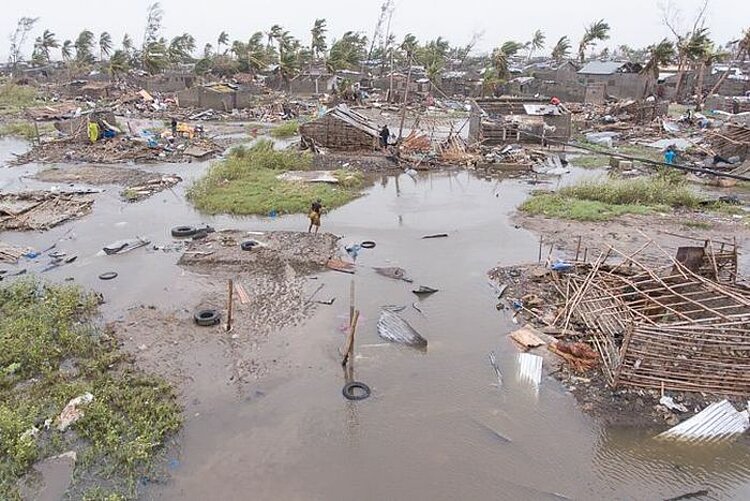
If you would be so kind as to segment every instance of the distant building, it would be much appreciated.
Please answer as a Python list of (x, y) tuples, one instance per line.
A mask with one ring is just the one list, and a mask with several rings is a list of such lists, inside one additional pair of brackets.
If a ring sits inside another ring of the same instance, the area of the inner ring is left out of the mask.
[(585, 87), (604, 84), (604, 91), (606, 95), (619, 99), (643, 99), (654, 86), (653, 77), (641, 74), (642, 64), (619, 61), (590, 61), (578, 71), (578, 82)]

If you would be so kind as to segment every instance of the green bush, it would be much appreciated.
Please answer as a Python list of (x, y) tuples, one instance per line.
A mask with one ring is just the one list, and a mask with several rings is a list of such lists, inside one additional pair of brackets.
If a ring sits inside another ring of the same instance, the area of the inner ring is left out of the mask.
[(272, 141), (262, 140), (250, 147), (238, 147), (233, 149), (226, 159), (213, 164), (205, 175), (188, 189), (188, 197), (199, 210), (209, 213), (252, 214), (266, 215), (273, 211), (280, 214), (291, 213), (306, 213), (312, 201), (319, 199), (326, 208), (340, 207), (358, 196), (365, 181), (361, 173), (350, 171), (337, 171), (338, 185), (315, 183), (289, 182), (278, 179), (277, 175), (290, 170), (309, 170), (312, 165), (312, 156), (308, 153), (285, 150), (274, 150)]
[(299, 133), (299, 122), (295, 120), (289, 120), (291, 121), (286, 121), (270, 130), (270, 135), (275, 138), (284, 138), (291, 137)]

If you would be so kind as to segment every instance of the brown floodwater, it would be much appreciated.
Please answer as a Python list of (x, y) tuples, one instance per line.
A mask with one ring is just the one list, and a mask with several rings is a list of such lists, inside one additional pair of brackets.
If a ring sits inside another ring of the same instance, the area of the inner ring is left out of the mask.
[[(360, 402), (347, 402), (340, 393), (344, 382), (338, 353), (348, 315), (349, 275), (326, 272), (310, 283), (311, 290), (325, 283), (317, 298), (337, 297), (333, 306), (320, 306), (304, 325), (274, 333), (261, 356), (285, 359), (285, 367), (237, 393), (204, 389), (199, 405), (190, 405), (169, 481), (143, 487), (144, 499), (308, 500), (371, 499), (663, 499), (706, 488), (706, 499), (750, 499), (750, 446), (747, 441), (712, 448), (676, 446), (652, 440), (658, 429), (611, 428), (582, 413), (566, 388), (547, 375), (536, 388), (516, 377), (516, 350), (505, 337), (516, 327), (507, 312), (498, 312), (485, 272), (493, 266), (536, 261), (538, 237), (510, 223), (510, 215), (533, 187), (521, 180), (483, 181), (467, 171), (380, 177), (364, 197), (323, 217), (323, 230), (342, 235), (342, 245), (373, 239), (378, 245), (359, 254), (355, 283), (357, 308), (361, 311), (354, 361), (355, 379), (369, 384), (373, 396)], [(44, 233), (5, 233), (2, 240), (40, 248), (57, 241), (58, 247), (81, 256), (75, 263), (43, 274), (56, 281), (73, 276), (77, 282), (105, 293), (105, 316), (116, 317), (130, 307), (141, 303), (176, 308), (195, 295), (197, 277), (175, 266), (180, 253), (142, 249), (122, 256), (102, 256), (97, 253), (108, 242), (137, 235), (152, 239), (156, 245), (170, 244), (169, 227), (200, 222), (249, 230), (306, 229), (305, 216), (269, 218), (201, 217), (184, 200), (185, 185), (206, 167), (200, 164), (144, 167), (155, 171), (180, 173), (188, 181), (139, 204), (120, 203), (115, 187), (99, 194), (92, 215)], [(382, 305), (406, 305), (402, 314), (428, 341), (426, 352), (386, 343), (376, 335), (377, 312)], [(17, 178), (37, 166), (0, 170), (0, 187), (49, 186)], [(376, 275), (372, 266), (400, 266), (410, 272), (414, 285)], [(495, 351), (504, 381), (500, 388), (488, 361), (489, 351)], [(416, 285), (432, 286), (440, 291), (420, 301), (410, 290)], [(121, 273), (117, 280), (102, 283), (96, 276), (110, 270)], [(422, 235), (446, 232), (449, 238), (423, 240)], [(576, 171), (566, 179), (586, 174)], [(40, 264), (24, 263), (31, 270)]]

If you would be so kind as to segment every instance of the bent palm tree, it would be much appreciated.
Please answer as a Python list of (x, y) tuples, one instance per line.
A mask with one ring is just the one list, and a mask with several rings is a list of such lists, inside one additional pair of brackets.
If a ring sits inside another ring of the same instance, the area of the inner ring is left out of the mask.
[(562, 62), (562, 60), (566, 59), (570, 56), (571, 44), (569, 38), (566, 36), (562, 36), (558, 41), (553, 50), (551, 55), (554, 60), (558, 63)]
[(586, 29), (583, 37), (579, 45), (579, 59), (582, 64), (585, 60), (585, 54), (588, 49), (596, 44), (597, 41), (603, 41), (609, 39), (609, 34), (610, 26), (602, 19), (589, 25)]

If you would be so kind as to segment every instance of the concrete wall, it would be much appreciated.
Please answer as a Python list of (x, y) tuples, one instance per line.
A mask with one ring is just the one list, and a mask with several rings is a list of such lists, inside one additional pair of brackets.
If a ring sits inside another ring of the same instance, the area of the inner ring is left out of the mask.
[(634, 73), (618, 73), (610, 75), (579, 75), (579, 82), (586, 86), (597, 83), (606, 85), (606, 94), (619, 99), (641, 99), (647, 95), (649, 88), (651, 79), (647, 76)]
[(194, 88), (185, 90), (177, 93), (177, 97), (180, 107), (210, 108), (218, 111), (230, 111), (235, 108), (236, 92), (218, 92), (201, 87)]

